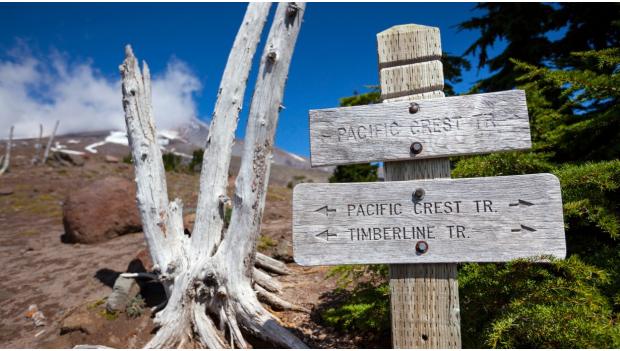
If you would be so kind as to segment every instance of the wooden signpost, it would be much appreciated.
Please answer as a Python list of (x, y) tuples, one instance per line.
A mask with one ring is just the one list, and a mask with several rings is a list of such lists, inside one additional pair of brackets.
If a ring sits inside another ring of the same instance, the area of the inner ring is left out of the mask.
[(562, 258), (566, 255), (560, 187), (556, 177), (548, 174), (462, 179), (450, 179), (450, 156), (528, 149), (531, 145), (525, 94), (519, 90), (444, 98), (439, 28), (411, 24), (393, 27), (377, 35), (382, 104), (310, 111), (311, 161), (313, 166), (385, 161), (385, 183), (301, 184), (294, 189), (293, 236), (295, 261), (304, 265), (389, 263), (392, 340), (395, 348), (460, 348), (460, 314), (458, 294), (457, 262), (500, 262), (517, 258), (550, 255)]
[(295, 259), (301, 265), (358, 264), (390, 263), (501, 262), (517, 258), (550, 255), (562, 258), (566, 255), (560, 185), (557, 178), (550, 174), (525, 175), (483, 178), (422, 180), (391, 182), (328, 184), (301, 184), (295, 188), (293, 216)]

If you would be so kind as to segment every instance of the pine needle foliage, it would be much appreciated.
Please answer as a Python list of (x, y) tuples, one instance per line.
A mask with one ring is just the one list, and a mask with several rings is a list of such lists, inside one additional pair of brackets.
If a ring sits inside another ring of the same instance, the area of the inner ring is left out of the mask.
[(585, 263), (576, 256), (571, 256), (565, 260), (549, 259), (548, 263), (537, 263), (527, 260), (518, 260), (503, 264), (467, 264), (460, 268), (459, 279), (461, 299), (463, 343), (467, 347), (486, 348), (597, 348), (618, 346), (620, 327), (613, 323), (614, 313), (608, 299), (602, 292), (601, 287), (610, 285), (610, 278), (605, 270)]
[(515, 152), (457, 159), (453, 177), (470, 177), (551, 172), (561, 180), (568, 253), (567, 260), (551, 260), (546, 264), (518, 261), (505, 264), (466, 264), (459, 272), (463, 336), (463, 342), (467, 347), (528, 348), (550, 347), (555, 348), (620, 347), (620, 303), (620, 257), (619, 251), (620, 221), (620, 167), (618, 142), (620, 138), (620, 111), (618, 107), (618, 69), (620, 62), (620, 51), (614, 48), (572, 54), (579, 67), (561, 70), (534, 66), (513, 60), (516, 70), (523, 73), (517, 80), (526, 91), (532, 127), (534, 148), (532, 152)]
[(196, 172), (200, 172), (202, 167), (204, 151), (204, 149), (200, 148), (201, 149), (197, 149), (192, 152), (192, 158), (188, 166), (188, 171), (191, 173)]
[(165, 171), (169, 172), (170, 171), (178, 171), (182, 161), (180, 156), (177, 155), (170, 152), (169, 152), (162, 154), (162, 158), (164, 166)]

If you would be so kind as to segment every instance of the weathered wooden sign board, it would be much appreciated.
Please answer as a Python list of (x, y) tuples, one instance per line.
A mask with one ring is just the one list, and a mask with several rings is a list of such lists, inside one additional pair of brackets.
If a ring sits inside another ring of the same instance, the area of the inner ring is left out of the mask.
[[(509, 91), (405, 102), (396, 102), (350, 107), (310, 110), (311, 162), (313, 166), (338, 165), (377, 161), (388, 161), (417, 159), (486, 153), (500, 151), (529, 149), (531, 145), (529, 122), (525, 94), (520, 90)], [(411, 148), (415, 142), (417, 148)]]
[(442, 179), (365, 183), (319, 184), (300, 184), (294, 188), (293, 223), (294, 256), (297, 263), (305, 265), (358, 264), (391, 263), (500, 262), (520, 258), (548, 255), (564, 258), (566, 253), (560, 184), (557, 178), (550, 174), (527, 175), (460, 179)]

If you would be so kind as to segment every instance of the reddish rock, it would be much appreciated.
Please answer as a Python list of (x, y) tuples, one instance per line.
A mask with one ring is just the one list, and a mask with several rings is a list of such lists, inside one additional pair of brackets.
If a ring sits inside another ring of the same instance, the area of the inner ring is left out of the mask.
[(104, 319), (90, 311), (82, 309), (74, 311), (63, 319), (60, 324), (60, 335), (62, 335), (74, 332), (80, 332), (88, 335), (92, 335), (102, 328), (103, 322)]
[(195, 221), (196, 216), (195, 213), (190, 213), (192, 214), (188, 214), (183, 217), (184, 229), (186, 233), (191, 233), (191, 232), (193, 229)]
[(91, 244), (105, 241), (121, 235), (141, 231), (142, 226), (135, 198), (136, 190), (134, 182), (118, 177), (108, 177), (91, 184), (70, 194), (64, 203), (63, 210), (63, 222), (65, 229), (65, 241), (73, 243), (82, 243)]
[(109, 163), (116, 163), (120, 162), (120, 159), (117, 157), (109, 155), (106, 155), (105, 157), (105, 161)]

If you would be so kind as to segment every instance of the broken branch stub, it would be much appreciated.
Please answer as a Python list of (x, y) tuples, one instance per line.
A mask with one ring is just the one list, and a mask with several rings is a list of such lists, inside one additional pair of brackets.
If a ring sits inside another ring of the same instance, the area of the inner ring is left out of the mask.
[(57, 120), (54, 127), (53, 131), (48, 140), (47, 146), (46, 146), (41, 163), (45, 164), (49, 156), (50, 149), (56, 134), (60, 122), (61, 121)]
[(150, 76), (148, 66), (144, 63), (142, 73), (139, 68), (138, 62), (129, 45), (125, 49), (126, 59), (120, 67), (122, 80), (123, 106), (136, 177), (137, 188), (136, 197), (143, 224), (143, 229), (148, 247), (156, 269), (166, 271), (173, 254), (167, 226), (168, 210), (168, 199), (165, 175), (160, 148), (156, 140), (156, 131), (151, 111)]
[[(263, 54), (249, 114), (242, 160), (239, 173), (237, 177), (230, 228), (227, 234), (228, 240), (222, 243), (225, 250), (240, 258), (232, 268), (241, 271), (251, 270), (255, 254), (255, 245), (260, 229), (270, 171), (274, 137), (277, 125), (284, 89), (295, 44), (302, 20), (305, 4), (301, 3), (284, 4), (280, 3)], [(296, 16), (290, 16), (289, 6), (296, 6)]]
[(9, 137), (7, 141), (5, 154), (2, 158), (0, 162), (2, 165), (0, 168), (0, 175), (4, 174), (9, 168), (10, 164), (10, 159), (12, 144), (14, 126), (11, 126), (10, 129), (9, 133)]
[(270, 3), (256, 3), (248, 6), (248, 10), (233, 44), (222, 78), (205, 148), (200, 179), (200, 188), (195, 221), (192, 238), (192, 246), (197, 248), (196, 252), (197, 256), (210, 255), (221, 239), (222, 230), (224, 226), (225, 204), (222, 199), (226, 198), (226, 191), (228, 183), (228, 174), (234, 138), (243, 101), (248, 77), (252, 65), (252, 61), (268, 16)]
[(42, 150), (42, 142), (43, 130), (43, 126), (40, 122), (39, 127), (39, 136), (35, 145), (34, 155), (31, 161), (33, 165), (37, 163), (39, 160), (40, 154)]

